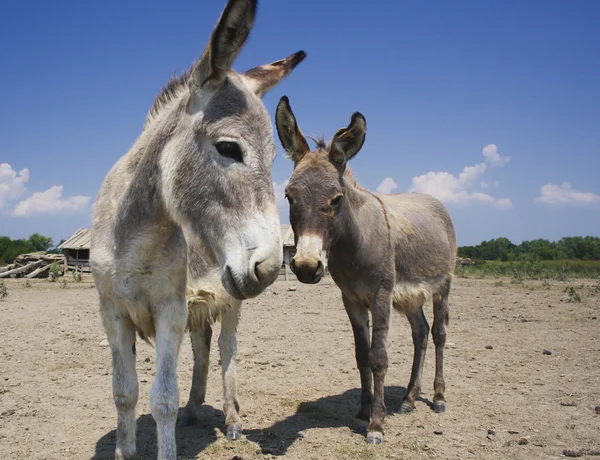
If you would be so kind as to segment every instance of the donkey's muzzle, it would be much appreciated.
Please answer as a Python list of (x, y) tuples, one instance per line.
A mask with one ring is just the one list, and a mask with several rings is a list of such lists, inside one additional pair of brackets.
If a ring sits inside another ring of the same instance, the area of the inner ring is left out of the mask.
[(261, 293), (276, 280), (279, 274), (281, 265), (281, 256), (277, 251), (265, 257), (252, 257), (246, 270), (237, 271), (227, 264), (223, 280), (225, 288), (231, 295), (240, 300), (244, 300), (250, 298), (255, 297)]
[(320, 281), (324, 274), (324, 270), (323, 263), (318, 259), (309, 259), (305, 258), (299, 259), (293, 258), (290, 263), (290, 266), (293, 272), (297, 277), (300, 282), (307, 284), (315, 284)]

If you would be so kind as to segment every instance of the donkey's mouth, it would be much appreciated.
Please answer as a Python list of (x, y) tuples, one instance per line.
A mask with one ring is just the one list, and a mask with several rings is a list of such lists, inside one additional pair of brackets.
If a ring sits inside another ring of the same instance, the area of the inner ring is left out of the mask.
[(238, 286), (236, 282), (230, 267), (227, 265), (225, 269), (224, 282), (224, 286), (229, 293), (234, 297), (239, 300), (246, 300), (248, 297), (244, 295)]

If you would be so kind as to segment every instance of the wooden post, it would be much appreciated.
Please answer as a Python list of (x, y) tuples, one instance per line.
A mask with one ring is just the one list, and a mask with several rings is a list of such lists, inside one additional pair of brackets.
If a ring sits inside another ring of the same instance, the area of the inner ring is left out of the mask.
[(285, 281), (288, 281), (288, 273), (289, 257), (289, 253), (288, 251), (284, 249), (284, 277)]

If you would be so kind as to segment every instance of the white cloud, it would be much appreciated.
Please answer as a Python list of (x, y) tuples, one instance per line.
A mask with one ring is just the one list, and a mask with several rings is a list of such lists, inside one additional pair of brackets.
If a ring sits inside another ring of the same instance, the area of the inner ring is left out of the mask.
[(489, 144), (483, 148), (482, 153), (485, 158), (493, 166), (504, 166), (510, 161), (511, 157), (507, 156), (503, 156), (499, 153), (496, 144)]
[(480, 187), (483, 189), (487, 189), (489, 188), (489, 184), (486, 182), (482, 181), (481, 183), (480, 181)]
[(385, 194), (390, 194), (393, 190), (397, 188), (397, 185), (391, 177), (390, 177), (383, 179), (383, 180), (376, 189), (378, 193)]
[(480, 163), (474, 166), (468, 166), (464, 168), (459, 177), (459, 181), (463, 183), (469, 183), (478, 179), (486, 170), (488, 166), (484, 163)]
[(72, 213), (81, 211), (88, 207), (91, 198), (87, 196), (75, 196), (62, 199), (63, 186), (58, 186), (54, 186), (43, 192), (36, 192), (31, 196), (21, 201), (17, 204), (12, 212), (13, 216), (21, 217), (35, 215), (46, 214)]
[(8, 163), (0, 163), (0, 210), (8, 206), (9, 202), (19, 199), (26, 192), (26, 184), (29, 179), (29, 171), (27, 168), (23, 169), (17, 173)]
[(572, 187), (568, 182), (563, 182), (563, 184), (559, 186), (551, 183), (542, 186), (540, 190), (540, 195), (536, 200), (536, 202), (547, 205), (554, 206), (581, 205), (593, 205), (600, 204), (600, 195), (589, 192), (581, 192), (574, 189)]
[(285, 180), (281, 183), (273, 182), (274, 191), (281, 222), (285, 223), (289, 221), (289, 206), (285, 197), (285, 188), (287, 187), (289, 180)]
[(273, 182), (274, 191), (276, 199), (278, 206), (280, 206), (285, 203), (285, 189), (287, 186), (289, 182), (289, 180), (285, 180), (280, 184), (274, 181)]
[[(491, 144), (483, 148), (483, 155), (487, 161), (473, 166), (466, 166), (457, 177), (446, 171), (435, 172), (431, 171), (423, 175), (414, 177), (409, 191), (425, 193), (432, 195), (446, 203), (462, 204), (479, 203), (493, 206), (500, 209), (510, 209), (512, 204), (509, 198), (497, 198), (485, 193), (469, 191), (487, 170), (487, 163), (497, 166), (504, 166), (510, 158), (499, 155), (495, 145)], [(489, 186), (486, 182), (480, 181), (480, 186), (485, 189)]]

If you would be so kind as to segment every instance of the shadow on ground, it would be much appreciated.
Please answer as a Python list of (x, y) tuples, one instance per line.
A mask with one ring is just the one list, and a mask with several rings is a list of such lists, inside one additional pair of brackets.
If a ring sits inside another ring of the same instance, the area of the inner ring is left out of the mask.
[[(223, 412), (205, 404), (201, 410), (200, 421), (193, 425), (184, 427), (177, 426), (176, 433), (177, 452), (179, 458), (194, 458), (207, 447), (218, 439), (214, 428), (224, 431), (225, 427)], [(152, 459), (157, 457), (158, 449), (156, 435), (156, 424), (151, 414), (143, 414), (137, 420), (137, 458), (144, 459)], [(113, 459), (116, 442), (116, 430), (112, 430), (97, 441), (93, 460), (100, 460)], [(180, 416), (183, 409), (180, 409)]]
[[(354, 415), (358, 408), (360, 397), (360, 389), (352, 389), (338, 395), (328, 396), (312, 401), (301, 402), (298, 406), (295, 414), (262, 429), (243, 430), (247, 439), (258, 444), (263, 454), (280, 456), (285, 455), (290, 446), (297, 440), (302, 438), (304, 431), (316, 428), (330, 428), (351, 427)], [(185, 458), (194, 458), (217, 439), (216, 430), (225, 433), (224, 414), (210, 406), (204, 405), (199, 422), (189, 427), (177, 427), (176, 437), (178, 449), (178, 456)], [(139, 417), (137, 421), (137, 452), (139, 458), (157, 458), (156, 425), (150, 413)], [(116, 429), (101, 437), (96, 444), (94, 460), (113, 458), (116, 441)], [(389, 415), (397, 412), (406, 393), (406, 388), (398, 386), (385, 387), (385, 398)], [(431, 401), (419, 398), (423, 402), (432, 407)]]

